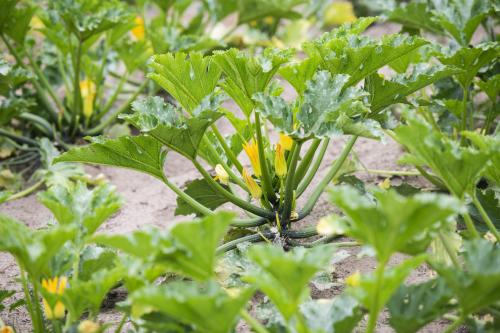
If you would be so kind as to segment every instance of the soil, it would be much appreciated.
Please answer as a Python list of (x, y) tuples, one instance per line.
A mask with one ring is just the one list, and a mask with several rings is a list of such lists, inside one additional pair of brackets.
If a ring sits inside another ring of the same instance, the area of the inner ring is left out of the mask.
[[(95, 175), (102, 173), (116, 187), (118, 192), (123, 197), (124, 204), (120, 211), (111, 218), (99, 230), (107, 233), (124, 233), (143, 228), (149, 224), (162, 228), (190, 217), (175, 217), (176, 195), (155, 178), (130, 170), (98, 166), (100, 167), (85, 167), (89, 173)], [(354, 148), (355, 153), (364, 166), (371, 169), (404, 170), (404, 166), (399, 165), (397, 161), (403, 152), (400, 146), (387, 137), (384, 142), (365, 139), (359, 139)], [(0, 213), (5, 214), (21, 221), (31, 228), (40, 228), (52, 219), (51, 214), (43, 205), (38, 202), (35, 194), (27, 197), (0, 205)], [(355, 271), (368, 272), (375, 268), (376, 263), (372, 257), (359, 257), (360, 247), (346, 249), (351, 256), (335, 265), (334, 277), (340, 281)], [(189, 180), (200, 177), (197, 172), (183, 157), (172, 153), (167, 158), (165, 171), (171, 181), (180, 186)], [(19, 272), (13, 258), (8, 254), (0, 253), (0, 289), (15, 290), (16, 294), (6, 304), (10, 304), (22, 297), (17, 279)], [(0, 313), (0, 318), (17, 328), (17, 332), (29, 332), (31, 325), (27, 313), (22, 306), (10, 312), (7, 309)], [(297, 223), (297, 227), (314, 224), (322, 217), (334, 211), (334, 207), (327, 201), (327, 195), (323, 194), (309, 217)], [(342, 148), (343, 140), (333, 140), (310, 189), (321, 179)], [(407, 283), (415, 283), (429, 279), (431, 271), (423, 265), (416, 270), (407, 278)], [(421, 332), (442, 332), (448, 324), (444, 319), (427, 325)], [(391, 183), (396, 184), (405, 181), (421, 186), (429, 186), (422, 179), (415, 177), (394, 177)], [(111, 309), (103, 312), (100, 319), (104, 322), (119, 322), (122, 316)], [(377, 184), (386, 178), (357, 171), (356, 176), (371, 184)], [(313, 298), (330, 298), (340, 293), (342, 289), (335, 288), (320, 292), (313, 290)], [(372, 29), (368, 34), (375, 35), (397, 32), (397, 27), (390, 25)], [(387, 323), (387, 315), (383, 314), (377, 325), (377, 332), (394, 332)], [(406, 257), (397, 254), (391, 261), (391, 266), (401, 262)], [(247, 326), (241, 323), (238, 327), (238, 332), (250, 332)], [(297, 203), (299, 208), (307, 196), (307, 191)], [(112, 298), (123, 299), (119, 291)], [(291, 95), (288, 87), (286, 94)]]

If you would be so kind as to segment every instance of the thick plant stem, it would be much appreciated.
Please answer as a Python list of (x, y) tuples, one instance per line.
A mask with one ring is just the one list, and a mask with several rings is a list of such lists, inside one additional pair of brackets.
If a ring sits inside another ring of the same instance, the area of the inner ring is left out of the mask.
[(381, 175), (392, 176), (418, 176), (422, 174), (418, 171), (414, 171), (396, 170), (390, 170), (370, 169), (361, 169), (358, 171), (364, 171), (368, 173)]
[(294, 187), (297, 188), (299, 184), (302, 180), (310, 166), (314, 156), (321, 141), (320, 139), (314, 139), (310, 146), (308, 150), (302, 159), (298, 167), (297, 168), (295, 178), (295, 183)]
[(188, 204), (194, 209), (203, 215), (211, 215), (215, 213), (212, 210), (201, 204), (193, 198), (187, 194), (174, 184), (170, 182), (167, 178), (168, 177), (163, 177), (161, 180), (175, 193), (183, 200)]
[(249, 242), (253, 243), (265, 241), (269, 238), (275, 237), (273, 232), (263, 232), (261, 233), (253, 234), (239, 238), (236, 239), (223, 244), (223, 245), (219, 246), (216, 251), (218, 255), (228, 251), (232, 250), (236, 248), (238, 244), (246, 242)]
[(255, 333), (269, 333), (269, 332), (265, 327), (249, 314), (246, 310), (242, 309), (240, 312), (241, 317), (246, 321)]
[(7, 199), (7, 201), (11, 201), (16, 200), (20, 198), (24, 197), (32, 193), (42, 186), (44, 182), (45, 181), (41, 180), (36, 183), (22, 191), (16, 193), (11, 196)]
[(481, 203), (478, 199), (474, 192), (471, 195), (473, 203), (479, 212), (483, 220), (486, 224), (490, 231), (495, 237), (498, 243), (500, 243), (500, 235), (498, 231), (487, 213), (484, 209)]
[(313, 167), (310, 167), (308, 172), (304, 179), (299, 184), (296, 192), (297, 198), (301, 196), (306, 189), (307, 189), (318, 170), (320, 166), (324, 156), (329, 143), (329, 139), (328, 138), (323, 141), (323, 142), (320, 148), (319, 154), (318, 155), (312, 166)]
[[(461, 131), (463, 131), (467, 130), (467, 106), (468, 90), (465, 86), (462, 91), (463, 91), (462, 106), (462, 112), (461, 127)], [(462, 144), (466, 143), (465, 142), (465, 137), (462, 137)]]
[(255, 128), (256, 132), (257, 140), (258, 151), (261, 169), (262, 176), (261, 178), (263, 190), (265, 191), (267, 199), (271, 201), (271, 203), (275, 203), (275, 194), (272, 187), (272, 183), (271, 178), (269, 172), (267, 161), (264, 149), (263, 139), (261, 129), (261, 125), (259, 113), (255, 111)]
[(193, 158), (192, 162), (208, 183), (213, 189), (227, 198), (231, 202), (241, 208), (252, 213), (261, 217), (268, 218), (274, 218), (274, 213), (270, 211), (263, 209), (253, 205), (246, 201), (236, 196), (227, 190), (214, 180), (212, 176), (201, 166), (199, 162), (194, 159)]
[(29, 291), (29, 288), (26, 277), (26, 273), (22, 266), (18, 264), (20, 268), (20, 277), (26, 303), (26, 306), (31, 318), (33, 327), (35, 333), (41, 332), (41, 330), (39, 326), (38, 319), (34, 311), (33, 306), (32, 298)]
[(0, 128), (0, 136), (4, 136), (16, 142), (23, 144), (28, 144), (28, 145), (37, 147), (39, 146), (38, 142), (32, 139), (14, 134), (15, 133), (11, 133), (5, 130)]
[(301, 213), (300, 213), (299, 217), (308, 215), (312, 210), (317, 201), (323, 192), (337, 174), (340, 169), (347, 158), (353, 147), (358, 137), (359, 136), (352, 136), (346, 144), (343, 150), (340, 155), (335, 161), (329, 171), (321, 181), (315, 189), (304, 206)]
[(464, 212), (462, 215), (463, 218), (465, 223), (468, 230), (471, 234), (473, 238), (480, 238), (480, 236), (476, 228), (475, 227), (473, 222), (468, 212)]
[(37, 282), (33, 278), (32, 282), (33, 288), (33, 301), (34, 313), (37, 319), (37, 322), (41, 330), (40, 332), (45, 332), (44, 327), (43, 317), (41, 311), (39, 301), (40, 297), (39, 295)]
[(221, 145), (221, 146), (231, 162), (241, 174), (242, 172), (243, 167), (237, 158), (234, 154), (234, 153), (228, 145), (224, 138), (218, 129), (215, 125), (212, 125), (211, 128), (216, 137)]
[(441, 242), (442, 242), (446, 252), (447, 252), (454, 266), (459, 269), (460, 268), (460, 264), (457, 256), (451, 245), (443, 234), (443, 233), (441, 230), (438, 235)]
[(82, 51), (82, 41), (78, 40), (77, 48), (74, 61), (74, 71), (73, 94), (73, 102), (72, 117), (73, 133), (75, 133), (78, 127), (78, 123), (80, 116), (81, 102), (80, 79), (80, 70)]
[(375, 292), (372, 302), (367, 325), (366, 333), (372, 333), (375, 331), (376, 323), (380, 311), (379, 304), (379, 299), (380, 295), (379, 295), (384, 276), (384, 272), (386, 264), (386, 261), (381, 261), (376, 269), (375, 274), (376, 281)]
[(297, 167), (298, 159), (300, 154), (301, 144), (299, 143), (294, 143), (292, 150), (292, 156), (286, 180), (285, 188), (283, 209), (281, 215), (281, 220), (284, 226), (289, 224), (293, 201), (293, 193), (295, 189), (295, 172)]
[(117, 86), (117, 87), (109, 99), (106, 103), (102, 110), (94, 119), (99, 120), (108, 113), (111, 108), (121, 92), (128, 76), (128, 72), (125, 72), (122, 76)]

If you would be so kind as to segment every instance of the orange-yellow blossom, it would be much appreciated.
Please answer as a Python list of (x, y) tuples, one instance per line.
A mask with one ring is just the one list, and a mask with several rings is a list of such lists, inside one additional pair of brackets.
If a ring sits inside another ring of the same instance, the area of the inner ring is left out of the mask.
[(276, 175), (280, 178), (285, 177), (287, 173), (287, 165), (286, 160), (284, 154), (284, 150), (282, 146), (278, 143), (276, 146), (275, 157), (275, 169)]
[(250, 192), (252, 197), (257, 200), (261, 198), (262, 194), (262, 190), (245, 168), (243, 168), (242, 176)]
[(132, 35), (138, 40), (144, 40), (145, 36), (145, 29), (144, 20), (142, 17), (138, 16), (137, 15), (134, 21), (136, 25), (131, 30)]
[(93, 106), (94, 100), (96, 93), (96, 87), (94, 83), (89, 79), (85, 79), (81, 81), (80, 82), (80, 90), (83, 101), (83, 113), (86, 118), (88, 118), (92, 115), (93, 111)]
[(260, 177), (262, 173), (261, 172), (259, 153), (257, 144), (253, 140), (245, 144), (242, 146), (250, 160), (255, 176)]
[[(42, 287), (50, 293), (59, 295), (63, 294), (67, 284), (67, 277), (55, 277), (52, 279), (42, 279)], [(58, 319), (62, 319), (65, 314), (65, 306), (61, 301), (57, 301), (53, 309), (44, 298), (43, 300), (43, 304), (45, 312), (47, 319), (51, 320)]]
[(283, 148), (286, 151), (290, 151), (292, 147), (293, 143), (293, 139), (289, 136), (285, 134), (281, 133), (279, 135), (279, 143)]

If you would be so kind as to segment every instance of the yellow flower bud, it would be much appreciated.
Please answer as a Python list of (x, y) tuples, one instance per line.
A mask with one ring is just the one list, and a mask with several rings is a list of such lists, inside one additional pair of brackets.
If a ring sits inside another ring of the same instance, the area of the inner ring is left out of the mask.
[(253, 198), (257, 200), (261, 198), (262, 192), (261, 188), (259, 186), (245, 168), (244, 167), (242, 175), (245, 182)]
[[(42, 287), (50, 293), (53, 294), (61, 295), (63, 294), (67, 284), (67, 277), (55, 277), (52, 279), (42, 279)], [(65, 314), (65, 306), (61, 301), (57, 301), (54, 307), (51, 307), (45, 299), (43, 299), (43, 304), (46, 316), (48, 320), (60, 319), (64, 318)]]
[(86, 118), (88, 118), (92, 115), (93, 111), (93, 104), (96, 93), (96, 87), (94, 83), (90, 80), (89, 79), (85, 79), (85, 80), (80, 81), (80, 91), (83, 101), (83, 113)]
[(386, 190), (390, 188), (391, 187), (391, 183), (390, 178), (386, 178), (386, 179), (378, 184), (379, 188)]
[(246, 153), (250, 160), (255, 176), (259, 177), (261, 176), (261, 172), (259, 154), (258, 147), (256, 143), (252, 140), (253, 141), (244, 144), (243, 147)]
[(361, 281), (361, 275), (358, 270), (356, 272), (347, 277), (345, 280), (346, 285), (350, 286), (351, 287), (357, 287), (360, 285)]
[(224, 169), (222, 165), (218, 164), (215, 166), (216, 175), (215, 179), (220, 181), (221, 184), (228, 185), (229, 183), (229, 176), (225, 169)]
[(284, 154), (284, 150), (280, 144), (279, 143), (276, 145), (275, 158), (275, 169), (276, 175), (280, 178), (286, 176), (287, 172), (287, 165), (286, 160)]
[(281, 133), (280, 132), (279, 139), (279, 143), (283, 148), (286, 151), (290, 151), (292, 147), (293, 143), (293, 139), (289, 136), (285, 134)]
[(139, 16), (137, 16), (134, 21), (136, 25), (131, 30), (132, 35), (138, 40), (144, 40), (145, 36), (145, 27), (143, 18)]
[(78, 326), (78, 333), (95, 333), (99, 332), (100, 326), (99, 324), (89, 320), (83, 320)]
[(10, 326), (3, 326), (1, 327), (0, 328), (0, 333), (14, 333), (14, 331), (12, 327)]

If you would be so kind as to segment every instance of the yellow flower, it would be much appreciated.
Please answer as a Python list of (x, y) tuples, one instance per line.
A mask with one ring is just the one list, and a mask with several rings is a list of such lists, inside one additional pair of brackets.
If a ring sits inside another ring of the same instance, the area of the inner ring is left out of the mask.
[(390, 188), (391, 187), (391, 183), (390, 178), (386, 178), (386, 179), (378, 184), (379, 188), (384, 189), (382, 190), (386, 190)]
[(245, 151), (250, 160), (254, 173), (257, 177), (261, 177), (261, 172), (259, 154), (258, 147), (254, 140), (243, 145), (243, 148)]
[(30, 23), (30, 27), (35, 30), (43, 29), (45, 26), (42, 20), (36, 15), (32, 17)]
[(259, 186), (245, 168), (243, 168), (243, 178), (253, 198), (257, 200), (261, 198), (262, 193), (261, 189)]
[(95, 333), (99, 332), (100, 326), (99, 324), (89, 320), (83, 320), (78, 326), (78, 333)]
[[(52, 279), (42, 279), (42, 287), (50, 293), (52, 294), (61, 295), (63, 294), (67, 284), (67, 277), (55, 277)], [(65, 314), (65, 306), (61, 301), (57, 301), (53, 309), (44, 298), (43, 303), (45, 312), (47, 319), (51, 320), (56, 319), (62, 319)]]
[(357, 287), (360, 285), (361, 279), (361, 275), (358, 270), (356, 272), (352, 274), (345, 279), (345, 282), (348, 286), (353, 287)]
[(85, 79), (85, 80), (80, 81), (80, 90), (83, 101), (83, 113), (86, 118), (88, 118), (92, 115), (93, 111), (93, 104), (96, 92), (96, 87), (94, 83), (90, 80), (89, 79)]
[(131, 30), (132, 35), (138, 40), (144, 40), (145, 36), (145, 27), (143, 18), (137, 15), (134, 21), (136, 25)]
[(215, 168), (216, 174), (216, 178), (215, 176), (216, 181), (218, 179), (222, 184), (227, 185), (229, 184), (229, 176), (225, 169), (219, 164), (217, 164)]
[(284, 150), (280, 144), (279, 143), (276, 145), (275, 158), (275, 169), (276, 175), (280, 178), (286, 176), (287, 172), (287, 165), (284, 154)]
[(324, 16), (324, 20), (326, 24), (331, 25), (340, 25), (346, 23), (351, 23), (357, 19), (354, 13), (353, 6), (350, 2), (343, 1), (339, 1), (333, 3), (328, 6), (325, 12)]
[(10, 326), (3, 326), (1, 327), (0, 328), (0, 333), (14, 333), (14, 331), (12, 327)]
[(279, 143), (283, 148), (286, 151), (290, 151), (292, 147), (293, 143), (293, 139), (287, 135), (282, 133), (280, 133), (279, 138)]
[(274, 17), (272, 16), (266, 16), (263, 20), (265, 24), (270, 25), (272, 25), (274, 22)]

